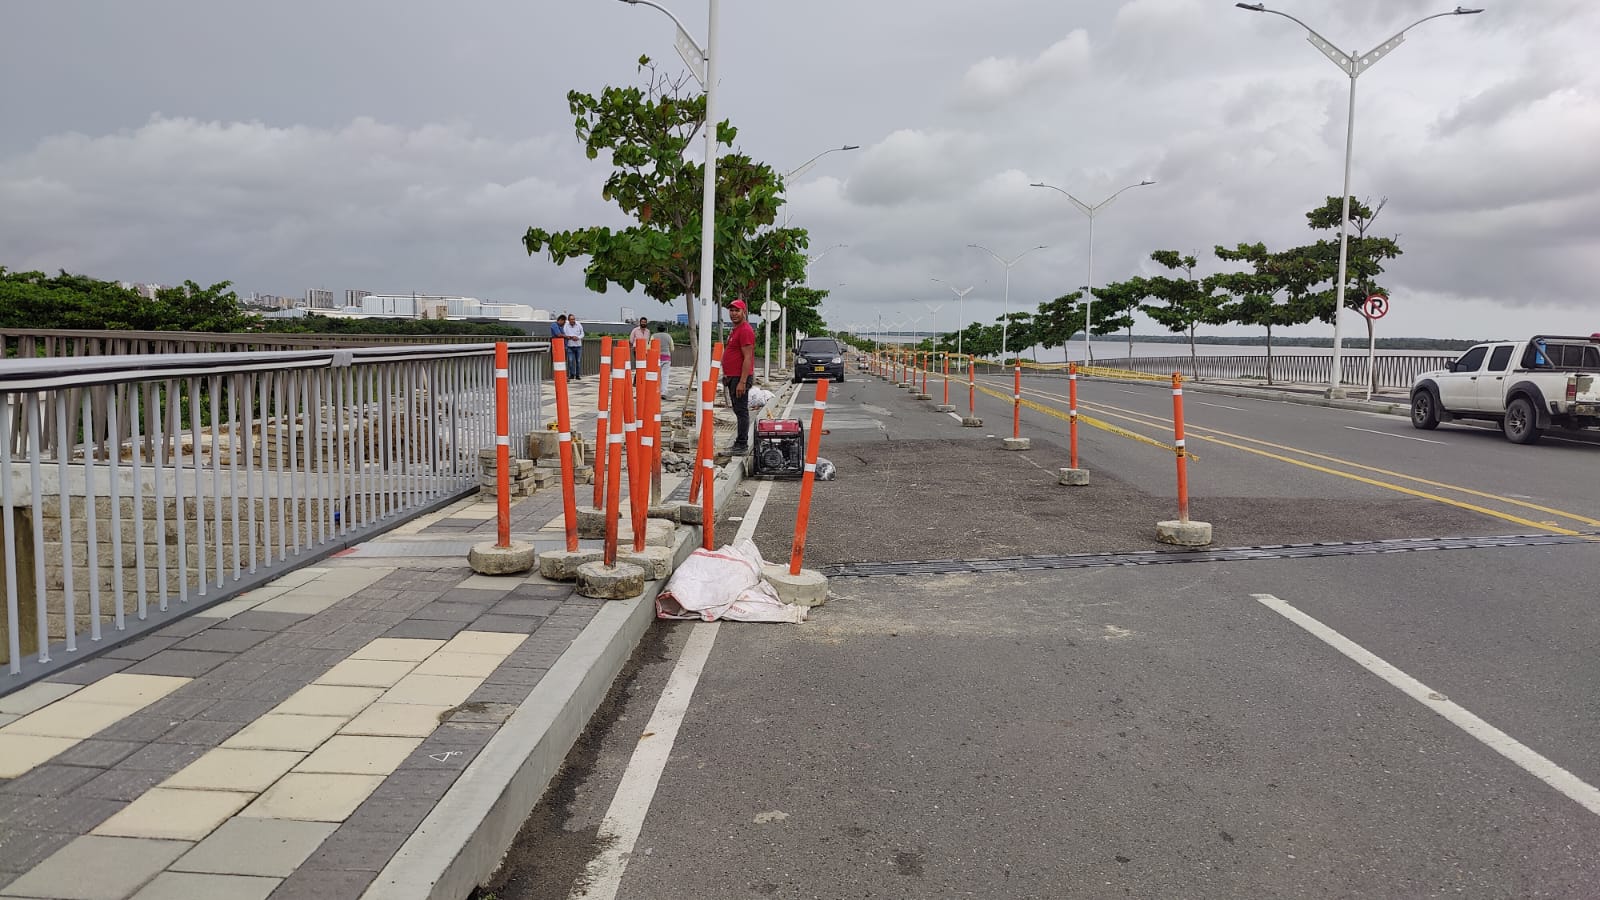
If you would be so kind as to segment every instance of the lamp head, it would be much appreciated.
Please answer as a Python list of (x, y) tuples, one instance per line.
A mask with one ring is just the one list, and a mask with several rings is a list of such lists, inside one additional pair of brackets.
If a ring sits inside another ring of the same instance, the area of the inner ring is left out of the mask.
[(1456, 15), (1465, 15), (1478, 14), (1484, 12), (1484, 9), (1480, 8), (1467, 8), (1458, 6), (1452, 13)]
[(1140, 186), (1145, 186), (1152, 185), (1158, 183), (1154, 180), (1147, 179), (1140, 181)]
[[(1239, 2), (1234, 5), (1239, 8), (1252, 11), (1262, 12), (1266, 11), (1264, 3), (1249, 3)], [(625, 0), (625, 2), (634, 2), (634, 0)]]
[(843, 151), (848, 151), (857, 149), (861, 149), (859, 145), (845, 145), (840, 148)]

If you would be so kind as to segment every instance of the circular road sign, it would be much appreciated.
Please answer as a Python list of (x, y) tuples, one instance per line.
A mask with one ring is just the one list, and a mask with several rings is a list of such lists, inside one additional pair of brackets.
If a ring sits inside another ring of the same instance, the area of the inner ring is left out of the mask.
[(768, 300), (761, 307), (760, 312), (763, 318), (771, 319), (777, 317), (780, 312), (780, 305), (775, 301)]
[(1380, 319), (1386, 315), (1389, 307), (1389, 301), (1387, 297), (1381, 294), (1372, 294), (1365, 299), (1362, 309), (1363, 314), (1372, 319)]

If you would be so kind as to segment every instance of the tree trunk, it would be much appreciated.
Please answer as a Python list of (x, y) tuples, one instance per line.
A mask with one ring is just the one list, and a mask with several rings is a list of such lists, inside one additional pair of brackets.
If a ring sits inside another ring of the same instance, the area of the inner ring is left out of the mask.
[(1266, 372), (1267, 384), (1270, 386), (1274, 384), (1272, 362), (1273, 362), (1272, 351), (1272, 325), (1266, 325), (1267, 338), (1266, 349)]
[(1195, 334), (1196, 326), (1192, 324), (1188, 330), (1189, 343), (1191, 352), (1191, 376), (1193, 381), (1199, 382), (1198, 373), (1197, 358), (1195, 342)]

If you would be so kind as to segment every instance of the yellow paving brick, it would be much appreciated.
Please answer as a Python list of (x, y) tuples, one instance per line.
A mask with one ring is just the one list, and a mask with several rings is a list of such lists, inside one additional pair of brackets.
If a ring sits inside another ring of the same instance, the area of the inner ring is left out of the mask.
[(313, 684), (298, 690), (270, 713), (321, 716), (354, 716), (379, 697), (384, 692), (377, 688), (324, 685)]
[(456, 706), (464, 703), (481, 682), (482, 678), (412, 674), (407, 676), (383, 694), (382, 701), (388, 703), (405, 703), (436, 706)]
[(246, 749), (311, 751), (343, 727), (349, 720), (342, 716), (314, 716), (266, 714), (223, 742), (222, 746), (228, 748)]
[(407, 737), (426, 737), (440, 725), (439, 716), (451, 708), (451, 706), (377, 702), (338, 730), (342, 734)]
[(296, 772), (372, 775), (389, 775), (415, 750), (423, 738), (336, 735), (294, 767)]
[(81, 690), (81, 686), (48, 682), (37, 682), (0, 698), (0, 714), (7, 714), (20, 717)]
[(156, 838), (193, 841), (201, 840), (225, 820), (246, 806), (257, 795), (245, 792), (164, 789), (159, 787), (148, 791), (91, 832), (98, 835)]
[(498, 654), (476, 653), (458, 653), (441, 651), (432, 655), (414, 670), (416, 674), (429, 675), (441, 675), (486, 678), (503, 662), (504, 656)]
[(344, 821), (382, 782), (383, 776), (336, 774), (313, 774), (289, 773), (240, 814), (245, 817), (334, 822)]
[(508, 655), (527, 639), (527, 635), (491, 632), (462, 631), (447, 642), (440, 652), (461, 653), (479, 653)]
[(115, 673), (87, 686), (70, 698), (74, 702), (83, 702), (113, 705), (124, 705), (142, 708), (165, 696), (193, 680), (183, 677)]
[(347, 659), (334, 666), (314, 681), (318, 684), (389, 688), (410, 672), (415, 666), (415, 662), (401, 661), (358, 659)]
[(306, 753), (274, 750), (219, 748), (207, 752), (161, 784), (165, 788), (248, 792), (256, 793), (264, 790), (306, 757)]
[(422, 661), (446, 643), (442, 640), (393, 638), (377, 638), (352, 654), (350, 659), (392, 660), (418, 662)]
[(0, 730), (0, 778), (17, 778), (78, 743), (78, 739), (14, 734)]
[(132, 714), (137, 707), (77, 702), (75, 697), (68, 697), (21, 718), (4, 728), (4, 733), (81, 739), (86, 738)]

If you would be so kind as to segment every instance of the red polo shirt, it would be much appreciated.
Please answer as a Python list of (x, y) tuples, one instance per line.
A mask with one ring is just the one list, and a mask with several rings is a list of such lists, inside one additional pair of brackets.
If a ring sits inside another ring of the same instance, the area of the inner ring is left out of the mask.
[(742, 376), (747, 374), (753, 377), (754, 365), (754, 351), (755, 335), (753, 327), (746, 320), (735, 327), (725, 344), (722, 362), (724, 376)]

